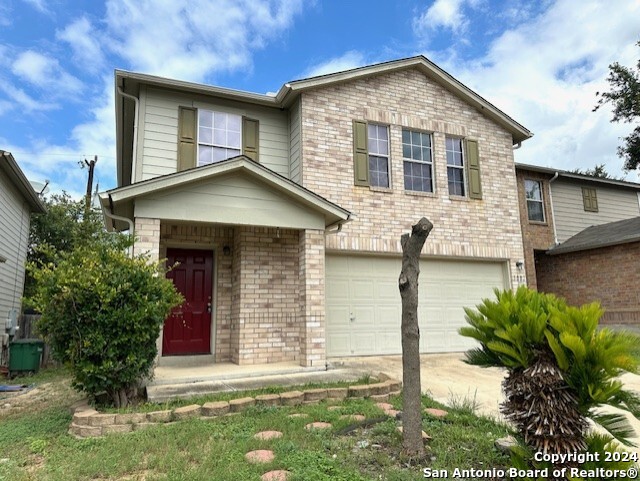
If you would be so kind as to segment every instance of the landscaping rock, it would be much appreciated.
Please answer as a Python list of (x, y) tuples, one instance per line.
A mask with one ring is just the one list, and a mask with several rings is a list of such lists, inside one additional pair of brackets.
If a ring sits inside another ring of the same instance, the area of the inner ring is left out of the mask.
[(70, 428), (70, 433), (77, 436), (84, 438), (91, 437), (98, 437), (102, 435), (102, 427), (97, 427), (99, 426), (94, 427), (90, 426), (72, 424)]
[(383, 402), (387, 401), (389, 398), (389, 394), (381, 394), (377, 395), (371, 395), (370, 398), (372, 401)]
[(348, 391), (348, 397), (357, 398), (365, 398), (370, 396), (370, 389), (369, 385), (355, 385), (353, 386), (349, 386)]
[(321, 429), (329, 429), (332, 427), (332, 423), (322, 422), (315, 422), (305, 425), (305, 429), (309, 431), (317, 429), (323, 430)]
[(378, 402), (377, 401), (376, 406), (384, 411), (386, 411), (394, 409), (394, 407), (392, 404), (385, 402)]
[(402, 387), (402, 383), (399, 381), (392, 379), (388, 380), (384, 382), (389, 386), (389, 392), (390, 394), (395, 393), (393, 394), (401, 392)]
[(95, 410), (92, 409), (83, 411), (76, 412), (73, 417), (73, 423), (77, 425), (89, 425), (89, 419), (93, 416), (99, 413)]
[(370, 384), (369, 386), (370, 390), (370, 396), (384, 395), (389, 393), (390, 387), (388, 383), (378, 383), (374, 384)]
[(174, 409), (173, 412), (173, 416), (175, 420), (183, 420), (200, 416), (201, 406), (197, 404), (190, 405)]
[(348, 388), (344, 387), (346, 388), (328, 388), (327, 391), (327, 398), (331, 399), (335, 399), (342, 400), (347, 398), (348, 394)]
[(201, 409), (201, 415), (207, 417), (220, 416), (224, 415), (228, 413), (230, 409), (229, 402), (225, 401), (219, 401), (215, 402), (208, 402), (203, 405)]
[(304, 403), (316, 403), (327, 398), (327, 389), (312, 389), (304, 391)]
[(101, 426), (110, 425), (114, 424), (115, 418), (115, 414), (95, 414), (90, 416), (88, 420), (90, 426)]
[(282, 432), (270, 430), (271, 431), (263, 431), (255, 434), (254, 437), (255, 439), (264, 440), (268, 440), (280, 438), (284, 435), (283, 434)]
[(426, 413), (433, 417), (442, 418), (446, 417), (448, 413), (447, 411), (435, 408), (425, 408), (424, 411)]
[(93, 410), (89, 404), (87, 399), (83, 399), (74, 403), (70, 406), (69, 410), (72, 415), (78, 412), (90, 410)]
[(263, 395), (259, 395), (255, 397), (256, 403), (265, 406), (279, 406), (281, 402), (280, 395), (278, 394), (265, 394)]
[(243, 397), (245, 398), (236, 399), (229, 401), (229, 408), (231, 413), (241, 412), (250, 407), (255, 405), (255, 399), (250, 397)]
[(146, 416), (148, 423), (165, 423), (171, 421), (172, 417), (172, 411), (168, 410), (159, 411), (149, 412)]
[(263, 474), (261, 477), (261, 481), (287, 481), (289, 478), (291, 473), (285, 470), (274, 470)]
[(282, 406), (293, 406), (300, 405), (304, 398), (304, 393), (297, 391), (291, 391), (289, 392), (281, 393), (280, 395), (281, 401)]
[(245, 459), (249, 462), (255, 464), (265, 463), (269, 463), (273, 461), (275, 457), (273, 451), (267, 450), (257, 450), (249, 452), (245, 455)]
[(367, 418), (363, 415), (357, 414), (348, 414), (340, 416), (340, 419), (345, 420), (359, 421), (363, 421)]

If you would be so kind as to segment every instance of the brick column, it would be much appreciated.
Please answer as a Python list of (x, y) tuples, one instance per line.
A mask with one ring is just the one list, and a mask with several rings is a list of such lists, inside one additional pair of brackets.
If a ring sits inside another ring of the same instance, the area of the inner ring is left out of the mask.
[(160, 248), (160, 219), (137, 217), (135, 219), (135, 235), (134, 254), (145, 254), (149, 255), (152, 262), (156, 262), (159, 260)]
[(324, 230), (306, 230), (300, 232), (299, 241), (299, 271), (301, 320), (300, 333), (300, 352), (301, 366), (320, 366), (325, 364), (326, 360), (325, 304), (325, 247)]

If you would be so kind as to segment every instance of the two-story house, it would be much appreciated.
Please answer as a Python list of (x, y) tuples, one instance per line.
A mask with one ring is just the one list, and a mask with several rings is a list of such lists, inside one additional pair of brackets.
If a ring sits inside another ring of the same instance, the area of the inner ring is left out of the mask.
[(424, 248), (420, 281), (421, 342), (423, 352), (462, 351), (471, 342), (456, 333), (464, 323), (464, 308), (492, 295), (492, 288), (510, 288), (524, 283), (523, 252), (512, 147), (532, 136), (527, 129), (422, 56), (418, 56), (287, 83), (274, 95), (264, 95), (116, 70), (117, 188), (101, 194), (101, 203), (110, 228), (133, 228), (137, 239), (135, 250), (179, 265), (168, 274), (187, 300), (176, 315), (166, 321), (159, 343), (160, 364), (172, 355), (204, 355), (203, 362), (230, 361), (241, 364), (295, 361), (305, 366), (324, 366), (327, 357), (400, 353), (401, 302), (397, 282), (401, 266), (400, 237), (424, 215), (434, 223), (434, 229)]
[(625, 323), (640, 322), (640, 291), (634, 287), (640, 284), (640, 184), (612, 179), (600, 178), (538, 166), (516, 164), (525, 263), (528, 286), (546, 292), (551, 292), (566, 298), (569, 303), (578, 305), (599, 300), (605, 309), (604, 322)]

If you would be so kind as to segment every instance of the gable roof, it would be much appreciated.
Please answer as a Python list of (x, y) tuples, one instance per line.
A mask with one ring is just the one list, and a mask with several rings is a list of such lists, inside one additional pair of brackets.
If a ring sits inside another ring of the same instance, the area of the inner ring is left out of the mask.
[(623, 244), (634, 242), (640, 242), (640, 216), (628, 219), (589, 227), (570, 238), (563, 243), (547, 251), (547, 254), (555, 255)]
[[(533, 135), (529, 130), (425, 57), (421, 55), (413, 57), (395, 60), (309, 78), (291, 81), (284, 84), (275, 95), (268, 95), (178, 80), (115, 69), (115, 75), (117, 166), (117, 177), (119, 186), (126, 184), (124, 176), (125, 170), (121, 164), (124, 145), (124, 127), (125, 117), (129, 126), (133, 126), (134, 116), (130, 100), (126, 102), (121, 92), (138, 97), (140, 85), (154, 86), (193, 94), (211, 96), (281, 109), (288, 108), (302, 92), (383, 74), (410, 69), (417, 69), (426, 76), (466, 102), (502, 127), (511, 134), (514, 144), (520, 143)], [(131, 142), (131, 135), (126, 142)]]
[(14, 185), (29, 204), (32, 212), (37, 213), (45, 213), (45, 207), (13, 157), (11, 153), (6, 151), (0, 150), (0, 169), (6, 173)]
[(297, 204), (323, 215), (327, 226), (348, 221), (353, 216), (350, 212), (334, 203), (288, 179), (243, 155), (240, 155), (223, 161), (157, 177), (123, 187), (113, 189), (100, 194), (102, 208), (113, 213), (117, 207), (131, 212), (133, 201), (137, 198), (160, 192), (164, 192), (185, 187), (191, 184), (203, 183), (226, 174), (235, 173), (250, 176), (273, 191), (278, 192), (293, 200)]
[(567, 179), (583, 181), (627, 188), (640, 191), (640, 183), (637, 183), (629, 181), (596, 177), (584, 174), (580, 174), (559, 169), (552, 168), (520, 163), (515, 163), (516, 170), (529, 171), (548, 174), (552, 176), (557, 173), (559, 178), (561, 177)]

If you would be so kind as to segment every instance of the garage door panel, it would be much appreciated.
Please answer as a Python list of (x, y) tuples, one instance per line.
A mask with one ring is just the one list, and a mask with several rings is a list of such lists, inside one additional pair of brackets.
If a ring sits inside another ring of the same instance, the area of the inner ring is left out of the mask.
[[(398, 289), (397, 281), (401, 267), (400, 258), (341, 256), (331, 256), (327, 257), (326, 269), (327, 299), (327, 352), (329, 356), (401, 353), (401, 299)], [(427, 259), (421, 261), (421, 271), (419, 285), (419, 320), (421, 332), (421, 352), (447, 352), (462, 351), (475, 346), (474, 341), (458, 335), (458, 328), (465, 325), (463, 306), (474, 307), (482, 298), (491, 297), (494, 287), (505, 288), (504, 263), (496, 262), (451, 261)], [(344, 340), (345, 332), (351, 333), (349, 343)], [(351, 314), (355, 315), (355, 321), (348, 320)]]

